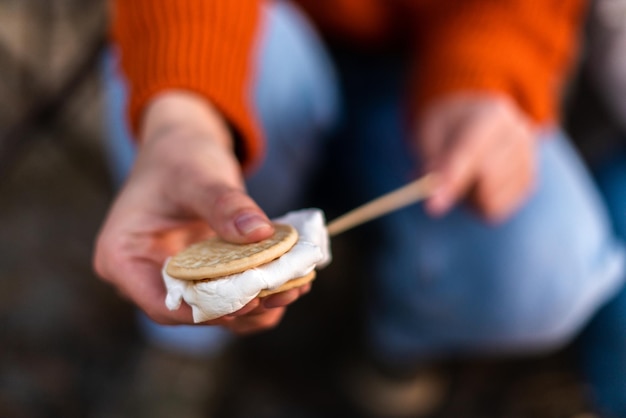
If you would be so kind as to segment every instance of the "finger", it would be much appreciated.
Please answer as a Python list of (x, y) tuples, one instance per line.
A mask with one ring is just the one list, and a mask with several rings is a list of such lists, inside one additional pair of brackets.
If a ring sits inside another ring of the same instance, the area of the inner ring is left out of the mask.
[(516, 190), (512, 187), (510, 188), (504, 188), (494, 194), (489, 207), (484, 216), (489, 221), (493, 223), (499, 223), (503, 222), (512, 216), (524, 203), (527, 199), (531, 189), (525, 188), (522, 190)]
[[(473, 200), (480, 213), (488, 220), (500, 222), (511, 214), (529, 194), (534, 182), (536, 166), (534, 139), (521, 129), (516, 132), (509, 132), (509, 138), (500, 142), (501, 146), (494, 149), (491, 158), (485, 159), (478, 175), (479, 179), (473, 193)], [(506, 138), (507, 132), (502, 132), (502, 138)]]
[(480, 161), (488, 149), (494, 130), (494, 126), (478, 121), (460, 128), (451, 134), (458, 137), (447, 142), (451, 144), (443, 156), (431, 168), (438, 176), (438, 184), (431, 198), (426, 201), (426, 209), (431, 215), (440, 216), (444, 214), (465, 195), (475, 180)]
[(286, 306), (292, 303), (298, 299), (300, 295), (298, 288), (294, 288), (289, 290), (271, 295), (266, 297), (262, 299), (262, 303), (264, 307), (269, 309), (281, 307)]
[(254, 308), (254, 309), (248, 311), (245, 315), (246, 316), (255, 316), (264, 314), (269, 310), (272, 308), (266, 308), (262, 301), (263, 300), (258, 298), (259, 302)]
[(93, 262), (94, 269), (101, 278), (115, 287), (119, 292), (132, 301), (152, 319), (159, 323), (166, 324), (192, 323), (191, 309), (186, 305), (175, 311), (170, 311), (165, 304), (166, 291), (161, 276), (161, 265), (154, 261), (138, 254), (150, 247), (146, 240), (131, 234), (117, 233), (115, 229), (107, 229), (105, 224), (104, 232), (96, 240)]
[(116, 282), (118, 289), (128, 296), (138, 307), (144, 311), (146, 315), (159, 324), (169, 325), (180, 324), (193, 324), (191, 308), (183, 302), (180, 307), (174, 311), (170, 311), (165, 304), (166, 294), (166, 290), (161, 277), (161, 267), (156, 265), (151, 260), (132, 260), (121, 265), (117, 273), (119, 278)]
[(226, 324), (227, 327), (236, 334), (243, 335), (269, 330), (277, 326), (285, 313), (285, 308), (277, 308), (266, 311), (263, 315), (256, 315), (252, 316), (248, 315), (236, 318), (232, 321)]
[(475, 193), (475, 203), (477, 208), (483, 217), (487, 220), (494, 223), (499, 223), (511, 216), (514, 211), (518, 209), (531, 192), (534, 184), (534, 173), (533, 168), (529, 168), (528, 165), (520, 162), (512, 166), (510, 165), (506, 167), (506, 171), (499, 170), (500, 176), (489, 175), (485, 175), (477, 187)]
[(302, 296), (310, 292), (311, 288), (312, 288), (312, 284), (309, 282), (302, 286), (298, 288), (298, 289), (300, 296)]
[(230, 316), (234, 317), (246, 315), (258, 308), (261, 304), (260, 300), (259, 298), (255, 298), (239, 310), (228, 315), (226, 316)]

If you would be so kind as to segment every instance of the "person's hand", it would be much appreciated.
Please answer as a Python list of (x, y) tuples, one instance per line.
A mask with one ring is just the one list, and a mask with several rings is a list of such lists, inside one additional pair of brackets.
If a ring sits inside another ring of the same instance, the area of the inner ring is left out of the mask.
[[(146, 111), (137, 159), (127, 182), (115, 200), (97, 239), (94, 256), (94, 267), (99, 276), (113, 285), (154, 320), (163, 324), (192, 323), (191, 308), (184, 303), (177, 311), (169, 311), (165, 305), (165, 288), (161, 276), (161, 268), (166, 259), (191, 244), (216, 233), (225, 240), (236, 243), (249, 243), (268, 238), (274, 231), (272, 224), (264, 213), (246, 193), (239, 163), (234, 155), (231, 134), (223, 119), (209, 103), (195, 96), (180, 92), (168, 92), (156, 98)], [(260, 299), (256, 298), (236, 313), (204, 323), (212, 325), (223, 325), (238, 333), (245, 333), (267, 329), (278, 324), (287, 305), (309, 290), (309, 285)]]
[(442, 216), (461, 200), (467, 198), (487, 221), (499, 222), (507, 218), (522, 204), (533, 188), (536, 166), (536, 138), (531, 123), (514, 102), (504, 96), (493, 94), (468, 94), (454, 95), (443, 99), (426, 108), (418, 122), (417, 137), (418, 152), (424, 164), (424, 170), (436, 174), (437, 184), (433, 196), (426, 201), (426, 210), (433, 216)]

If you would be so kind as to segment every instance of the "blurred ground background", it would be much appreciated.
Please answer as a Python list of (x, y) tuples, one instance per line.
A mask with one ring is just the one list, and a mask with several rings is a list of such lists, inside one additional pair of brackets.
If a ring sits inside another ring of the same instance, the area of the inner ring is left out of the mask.
[[(312, 293), (295, 305), (281, 326), (272, 332), (235, 341), (221, 356), (211, 359), (187, 357), (148, 345), (137, 330), (134, 309), (95, 277), (91, 269), (92, 242), (113, 195), (102, 153), (102, 100), (98, 68), (106, 21), (104, 2), (95, 0), (0, 0), (0, 417), (251, 417), (258, 418), (355, 416), (341, 396), (341, 369), (349, 362), (358, 343), (358, 334), (351, 326), (358, 299), (349, 286), (359, 282), (358, 251), (348, 237), (334, 241), (335, 264), (320, 274)], [(548, 356), (460, 361), (444, 365), (452, 382), (452, 390), (443, 409), (435, 417), (498, 418), (588, 418), (593, 416), (588, 392), (574, 365), (574, 346)], [(598, 126), (609, 126), (596, 117), (592, 124), (578, 117), (570, 127), (582, 136), (596, 134)], [(586, 115), (603, 113), (594, 101), (586, 101)], [(572, 112), (582, 112), (575, 105)]]

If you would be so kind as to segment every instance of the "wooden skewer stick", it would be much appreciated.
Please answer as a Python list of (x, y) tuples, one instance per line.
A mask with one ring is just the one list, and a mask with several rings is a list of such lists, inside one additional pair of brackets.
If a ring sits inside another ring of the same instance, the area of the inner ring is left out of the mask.
[(419, 201), (429, 196), (434, 190), (435, 179), (433, 174), (428, 174), (400, 188), (386, 194), (352, 210), (334, 220), (327, 225), (328, 233), (332, 237), (364, 223)]

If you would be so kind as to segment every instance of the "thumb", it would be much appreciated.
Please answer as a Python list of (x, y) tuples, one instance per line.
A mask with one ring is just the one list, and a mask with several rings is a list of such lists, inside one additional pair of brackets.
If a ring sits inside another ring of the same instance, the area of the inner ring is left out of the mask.
[(268, 217), (247, 193), (241, 188), (222, 186), (210, 186), (193, 191), (193, 196), (189, 201), (194, 212), (208, 223), (211, 227), (221, 238), (234, 243), (247, 243), (259, 241), (270, 237), (274, 233), (274, 228)]

